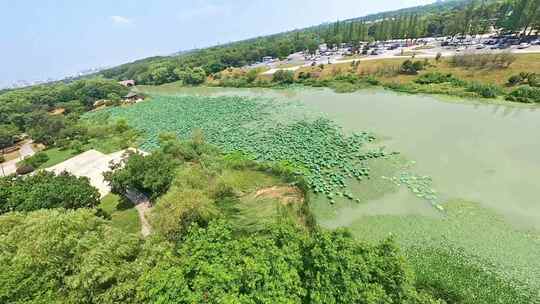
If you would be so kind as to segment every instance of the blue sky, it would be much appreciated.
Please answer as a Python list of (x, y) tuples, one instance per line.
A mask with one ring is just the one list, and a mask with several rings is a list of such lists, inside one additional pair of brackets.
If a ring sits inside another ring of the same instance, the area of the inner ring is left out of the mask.
[(150, 56), (168, 54), (181, 50), (227, 42), (318, 24), (323, 22), (360, 16), (371, 13), (429, 3), (433, 0), (298, 0), (151, 0), (30, 0), (0, 0), (0, 88), (16, 80), (34, 80), (61, 76), (91, 67), (110, 66)]

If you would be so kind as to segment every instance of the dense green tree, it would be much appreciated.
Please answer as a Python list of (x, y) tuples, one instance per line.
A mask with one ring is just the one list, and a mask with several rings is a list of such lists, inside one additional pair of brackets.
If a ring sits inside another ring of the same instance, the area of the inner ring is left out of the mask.
[(193, 85), (198, 85), (204, 83), (206, 79), (206, 73), (204, 69), (200, 67), (195, 67), (197, 68), (176, 68), (174, 71), (180, 81), (181, 80), (184, 84)]
[(417, 293), (413, 285), (413, 277), (401, 255), (392, 242), (386, 242), (376, 246), (358, 243), (346, 232), (332, 232), (318, 231), (311, 235), (293, 226), (281, 223), (260, 234), (236, 236), (230, 225), (222, 221), (214, 221), (206, 228), (192, 227), (178, 244), (177, 262), (160, 264), (142, 277), (139, 292), (139, 299), (148, 303), (219, 303), (228, 302), (251, 303), (377, 303), (437, 303), (428, 296)]
[(104, 173), (105, 180), (110, 184), (112, 193), (124, 195), (130, 190), (137, 190), (142, 192), (149, 196), (151, 200), (154, 200), (167, 191), (173, 178), (176, 166), (176, 162), (171, 156), (161, 152), (157, 151), (147, 156), (136, 153), (133, 153), (121, 162), (111, 166), (111, 171)]
[[(51, 144), (55, 143), (62, 130), (70, 126), (77, 119), (79, 114), (92, 108), (96, 100), (106, 98), (112, 94), (123, 97), (129, 90), (115, 81), (99, 78), (75, 81), (69, 84), (58, 83), (49, 85), (44, 85), (8, 91), (0, 94), (0, 125), (15, 125), (18, 129), (31, 135), (36, 141)], [(56, 108), (65, 108), (67, 115), (59, 115), (51, 116), (47, 112)]]
[(3, 191), (0, 197), (0, 213), (12, 211), (29, 211), (41, 209), (62, 208), (70, 209), (85, 208), (89, 208), (99, 205), (99, 191), (90, 185), (87, 178), (74, 176), (67, 173), (63, 173), (56, 175), (51, 172), (41, 171), (31, 176), (14, 178), (10, 177), (2, 178)]
[(20, 132), (16, 126), (9, 124), (5, 124), (7, 125), (0, 125), (0, 150), (3, 152), (5, 148), (13, 145), (17, 136), (20, 135)]
[(134, 235), (130, 235), (114, 229), (104, 220), (95, 216), (93, 211), (86, 209), (71, 211), (58, 209), (54, 210), (44, 210), (27, 213), (11, 213), (0, 217), (0, 290), (0, 303), (134, 303), (135, 281), (139, 274), (138, 268), (141, 264), (134, 262), (141, 251), (141, 241)]
[(277, 83), (284, 84), (289, 84), (294, 82), (294, 72), (288, 70), (284, 70), (282, 69), (277, 71), (273, 74), (273, 76), (272, 81)]

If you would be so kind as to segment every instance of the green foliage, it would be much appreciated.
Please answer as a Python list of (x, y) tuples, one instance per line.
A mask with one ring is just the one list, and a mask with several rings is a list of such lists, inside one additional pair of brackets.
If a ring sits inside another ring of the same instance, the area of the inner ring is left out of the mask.
[(508, 85), (513, 86), (517, 85), (522, 84), (523, 80), (524, 80), (521, 74), (517, 74), (519, 75), (512, 75), (508, 80)]
[[(261, 164), (236, 153), (224, 156), (211, 150), (199, 156), (196, 162), (185, 163), (178, 169), (169, 191), (157, 200), (150, 216), (153, 229), (160, 234), (171, 240), (177, 240), (184, 235), (189, 227), (194, 223), (204, 227), (209, 221), (218, 217), (228, 217), (235, 229), (243, 231), (257, 231), (263, 229), (266, 223), (274, 223), (278, 216), (289, 215), (292, 221), (309, 227), (312, 223), (308, 210), (303, 208), (308, 203), (301, 199), (307, 194), (307, 188), (303, 187), (298, 191), (305, 191), (297, 195), (295, 199), (286, 205), (280, 206), (279, 200), (286, 198), (280, 196), (260, 199), (255, 192), (260, 189), (275, 187), (287, 188), (284, 183), (302, 184), (303, 179), (292, 172), (286, 165), (278, 164)], [(293, 188), (292, 192), (297, 191)]]
[(526, 103), (540, 103), (540, 88), (538, 88), (527, 86), (521, 86), (509, 93), (506, 97), (507, 100)]
[[(79, 114), (92, 108), (96, 100), (114, 96), (124, 96), (129, 90), (115, 81), (98, 78), (94, 79), (80, 80), (67, 84), (60, 83), (49, 85), (36, 86), (9, 91), (0, 95), (0, 145), (2, 145), (4, 132), (10, 131), (10, 136), (22, 131), (27, 133), (37, 142), (49, 145), (54, 144), (68, 136), (68, 130), (75, 125)], [(57, 115), (51, 116), (47, 112), (57, 108), (65, 108), (65, 115)], [(4, 124), (10, 126), (15, 126), (16, 128), (4, 128)]]
[(365, 161), (374, 158), (384, 157), (390, 154), (379, 150), (365, 150), (363, 145), (375, 139), (366, 132), (345, 136), (337, 126), (328, 120), (320, 119), (313, 121), (300, 121), (290, 125), (277, 124), (268, 118), (275, 107), (273, 102), (239, 97), (226, 97), (214, 98), (195, 96), (155, 97), (151, 103), (142, 103), (126, 108), (116, 108), (105, 110), (114, 116), (126, 118), (134, 127), (145, 132), (146, 140), (140, 147), (149, 150), (157, 149), (159, 133), (168, 132), (175, 132), (180, 139), (188, 139), (193, 129), (199, 128), (204, 131), (207, 142), (220, 148), (226, 153), (237, 151), (253, 156), (259, 161), (277, 162), (286, 161), (300, 165), (307, 170), (307, 182), (315, 192), (326, 195), (331, 199), (337, 194), (353, 199), (346, 189), (346, 180), (350, 177), (359, 181), (369, 176), (369, 169)]
[(192, 69), (190, 68), (186, 68), (184, 69), (178, 68), (174, 71), (180, 81), (181, 80), (184, 84), (191, 85), (198, 85), (204, 83), (206, 79), (206, 74), (205, 70), (199, 67), (197, 67)]
[(276, 71), (273, 75), (272, 81), (276, 83), (283, 84), (290, 84), (294, 82), (294, 72), (282, 69)]
[(273, 303), (436, 303), (419, 300), (430, 298), (415, 291), (411, 274), (392, 241), (376, 246), (371, 246), (357, 242), (346, 233), (318, 231), (311, 235), (291, 226), (282, 224), (271, 228), (264, 234), (255, 234), (236, 236), (230, 225), (221, 221), (212, 221), (207, 228), (192, 227), (177, 248), (178, 262), (162, 264), (142, 276), (139, 298), (142, 302), (166, 303), (233, 302), (249, 303), (254, 302)]
[[(177, 239), (186, 234), (189, 227), (195, 223), (202, 226), (206, 226), (211, 219), (216, 217), (218, 213), (217, 207), (211, 199), (201, 190), (189, 188), (185, 189), (180, 187), (172, 187), (165, 195), (158, 200), (151, 214), (151, 221), (153, 229), (158, 233), (171, 240)], [(204, 185), (200, 185), (205, 189)]]
[(540, 87), (540, 75), (539, 75), (535, 73), (522, 72), (516, 75), (512, 75), (508, 80), (508, 85), (511, 86), (527, 84), (532, 87)]
[(248, 83), (253, 83), (257, 78), (259, 71), (258, 69), (250, 69), (247, 73), (246, 75), (246, 79)]
[(354, 92), (358, 89), (355, 85), (348, 82), (337, 82), (332, 85), (332, 87), (336, 93), (347, 93)]
[(28, 165), (34, 168), (38, 168), (49, 160), (49, 158), (47, 154), (42, 152), (38, 152), (32, 156), (25, 159), (18, 164), (24, 165)]
[(119, 163), (111, 165), (111, 171), (105, 172), (104, 177), (111, 187), (111, 192), (120, 195), (125, 195), (131, 189), (136, 189), (148, 195), (151, 200), (154, 200), (167, 191), (173, 178), (175, 169), (177, 165), (175, 161), (168, 155), (160, 152), (156, 152), (144, 157), (142, 154), (134, 153)]
[(16, 137), (21, 133), (15, 125), (9, 124), (5, 124), (7, 125), (0, 125), (0, 150), (4, 150), (3, 149), (13, 145), (15, 142)]
[(111, 226), (119, 229), (127, 233), (139, 234), (141, 230), (139, 215), (132, 202), (126, 199), (123, 199), (116, 195), (110, 193), (101, 199), (100, 205), (97, 207), (96, 215), (111, 220)]
[[(304, 51), (313, 55), (320, 43), (326, 43), (330, 48), (342, 43), (349, 44), (354, 52), (361, 53), (359, 42), (364, 42), (400, 39), (414, 40), (423, 37), (473, 35), (488, 33), (491, 27), (504, 29), (504, 31), (519, 32), (524, 35), (530, 34), (539, 27), (538, 4), (531, 0), (512, 0), (510, 1), (443, 1), (428, 5), (372, 15), (340, 22), (328, 23), (303, 29), (196, 50), (169, 57), (152, 57), (116, 67), (102, 72), (105, 77), (119, 79), (134, 79), (143, 84), (155, 84), (176, 81), (179, 77), (173, 72), (178, 68), (182, 69), (201, 67), (209, 74), (216, 73), (230, 67), (240, 67), (260, 61), (265, 56), (284, 58), (293, 52)], [(507, 66), (513, 60), (509, 54), (497, 55), (506, 58), (492, 66)], [(227, 86), (242, 87), (241, 82), (246, 78), (226, 80)], [(247, 83), (253, 82), (248, 79)]]
[(467, 85), (467, 89), (469, 92), (473, 92), (484, 98), (495, 98), (500, 95), (502, 94), (502, 90), (499, 86), (492, 84), (484, 84), (477, 82), (472, 82)]
[(404, 61), (401, 66), (400, 69), (400, 73), (410, 75), (414, 75), (419, 74), (417, 73), (425, 68), (425, 63), (421, 61), (414, 61), (414, 62), (408, 59), (409, 60)]
[(179, 140), (175, 133), (162, 133), (158, 135), (159, 139), (159, 144), (162, 151), (178, 160), (187, 161), (199, 161), (204, 154), (214, 155), (218, 153), (217, 149), (210, 145), (206, 144), (203, 132), (201, 129), (197, 128), (193, 130), (190, 140)]
[(108, 303), (131, 302), (135, 291), (133, 281), (139, 274), (137, 263), (133, 262), (141, 250), (141, 243), (137, 237), (112, 228), (102, 219), (96, 217), (91, 210), (84, 209), (75, 211), (60, 210), (44, 210), (28, 213), (11, 213), (0, 217), (0, 275), (0, 302), (5, 303)]
[(437, 72), (431, 72), (424, 74), (421, 75), (416, 79), (413, 81), (420, 84), (438, 84), (448, 82), (448, 83), (452, 83), (457, 85), (461, 85), (464, 84), (464, 81), (458, 79), (451, 74), (444, 74)]
[(76, 177), (67, 173), (56, 175), (50, 172), (41, 171), (31, 176), (14, 178), (8, 177), (2, 179), (3, 189), (0, 199), (0, 213), (12, 211), (29, 211), (41, 209), (62, 208), (70, 209), (85, 208), (90, 208), (99, 204), (99, 194), (97, 190), (89, 184), (88, 179), (83, 177)]

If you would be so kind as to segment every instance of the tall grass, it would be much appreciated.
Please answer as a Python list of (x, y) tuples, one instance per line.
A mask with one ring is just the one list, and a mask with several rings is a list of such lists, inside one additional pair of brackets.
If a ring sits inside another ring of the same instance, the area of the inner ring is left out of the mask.
[(458, 55), (453, 56), (450, 60), (450, 64), (455, 67), (476, 68), (507, 68), (516, 60), (516, 56), (508, 52), (503, 52), (501, 53), (492, 53), (486, 54), (470, 53), (466, 53)]

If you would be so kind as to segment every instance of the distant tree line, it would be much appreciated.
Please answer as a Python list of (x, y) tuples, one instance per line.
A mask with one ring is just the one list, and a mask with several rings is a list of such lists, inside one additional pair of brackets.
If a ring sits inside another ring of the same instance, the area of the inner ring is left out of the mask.
[(133, 79), (142, 84), (161, 84), (180, 80), (188, 84), (198, 84), (205, 76), (219, 72), (228, 67), (239, 67), (259, 61), (266, 56), (284, 58), (293, 52), (304, 51), (315, 53), (320, 43), (326, 43), (331, 47), (344, 43), (350, 44), (357, 51), (360, 41), (379, 41), (393, 39), (418, 39), (424, 37), (443, 36), (474, 35), (486, 33), (492, 27), (508, 32), (529, 35), (540, 29), (540, 0), (511, 0), (507, 1), (485, 0), (473, 0), (471, 1), (452, 1), (413, 10), (401, 10), (394, 14), (381, 14), (379, 19), (355, 19), (330, 23), (299, 30), (202, 49), (171, 57), (154, 57), (119, 66), (102, 72), (103, 76), (119, 80)]
[[(7, 91), (0, 95), (0, 149), (12, 145), (16, 137), (22, 133), (27, 133), (37, 142), (47, 144), (53, 144), (60, 138), (75, 134), (80, 131), (75, 128), (80, 114), (93, 108), (94, 101), (102, 99), (118, 99), (127, 94), (128, 89), (115, 81), (101, 78), (79, 80), (68, 84), (60, 83), (36, 86), (27, 88)], [(50, 111), (61, 107), (64, 111), (62, 115), (51, 115)]]

